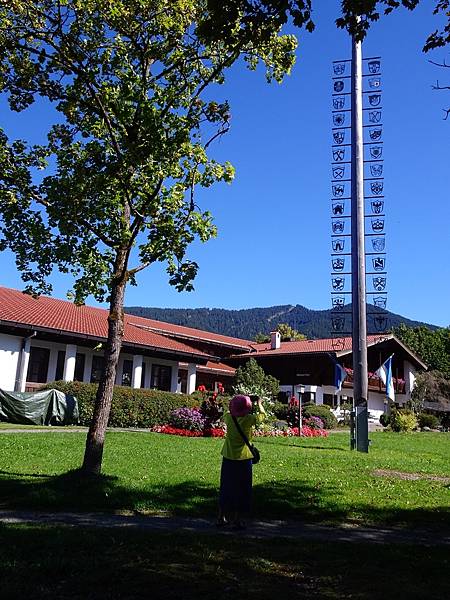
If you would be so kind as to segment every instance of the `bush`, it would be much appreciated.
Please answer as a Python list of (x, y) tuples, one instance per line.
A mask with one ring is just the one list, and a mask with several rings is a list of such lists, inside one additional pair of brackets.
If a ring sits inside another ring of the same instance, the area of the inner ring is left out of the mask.
[(171, 412), (169, 419), (169, 425), (175, 428), (201, 432), (205, 425), (205, 419), (202, 415), (199, 409), (183, 407), (184, 408), (179, 408)]
[(431, 429), (436, 429), (439, 425), (439, 420), (435, 415), (426, 413), (420, 413), (418, 416), (418, 424), (420, 428), (428, 427)]
[(286, 413), (286, 420), (289, 426), (292, 427), (299, 427), (299, 407), (294, 405), (294, 406), (290, 405)]
[[(201, 405), (200, 410), (201, 414), (205, 421), (204, 426), (207, 429), (215, 428), (219, 426), (224, 412), (224, 407), (220, 396), (215, 397), (211, 397), (204, 400)], [(226, 402), (226, 406), (228, 406), (228, 402)]]
[(398, 432), (410, 432), (416, 429), (418, 424), (415, 416), (413, 412), (408, 410), (397, 410), (392, 412), (390, 420), (390, 424), (393, 431)]
[[(335, 416), (327, 405), (317, 405), (307, 404), (302, 407), (302, 415), (304, 424), (310, 427), (319, 429), (323, 428), (328, 429), (333, 429), (338, 426), (338, 422)], [(299, 427), (299, 410), (298, 405), (294, 406), (290, 405), (287, 410), (286, 419), (290, 427)]]
[(324, 429), (334, 429), (338, 427), (338, 422), (335, 416), (328, 405), (321, 405), (307, 404), (302, 407), (302, 413), (304, 418), (309, 419), (312, 417), (319, 417), (323, 421)]
[(313, 416), (308, 419), (304, 419), (304, 425), (310, 428), (315, 430), (319, 430), (324, 429), (324, 423), (322, 419), (316, 416)]
[(289, 405), (287, 403), (283, 403), (278, 401), (275, 401), (272, 406), (272, 410), (276, 418), (280, 420), (287, 421), (287, 417), (289, 409)]
[(257, 395), (261, 397), (270, 399), (277, 398), (279, 390), (279, 381), (272, 376), (266, 374), (263, 368), (259, 365), (255, 359), (251, 358), (242, 366), (237, 368), (235, 376), (236, 380), (236, 384), (234, 388), (234, 393), (238, 394), (253, 395)]
[(379, 420), (380, 424), (384, 427), (387, 427), (390, 423), (390, 415), (386, 414), (388, 413), (384, 413), (380, 415)]
[[(140, 427), (147, 428), (168, 423), (170, 415), (177, 408), (198, 406), (198, 402), (194, 399), (187, 395), (155, 390), (136, 389), (122, 386), (115, 386), (114, 389), (109, 423), (109, 427)], [(57, 389), (64, 393), (71, 394), (77, 398), (79, 410), (79, 424), (85, 426), (89, 426), (91, 422), (97, 389), (97, 384), (77, 382), (66, 382), (60, 381), (47, 384), (44, 389)]]

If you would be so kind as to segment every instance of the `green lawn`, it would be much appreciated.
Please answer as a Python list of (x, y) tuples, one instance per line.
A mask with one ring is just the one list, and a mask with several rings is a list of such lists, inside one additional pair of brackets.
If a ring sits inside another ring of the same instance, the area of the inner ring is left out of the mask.
[(150, 533), (141, 531), (23, 526), (0, 526), (0, 598), (9, 599), (33, 598), (38, 600), (157, 599), (174, 600), (229, 599), (270, 600), (274, 598), (325, 600), (347, 599), (358, 600), (420, 600), (431, 597), (435, 600), (448, 599), (449, 547), (444, 547), (335, 543), (319, 544), (298, 540), (257, 540), (236, 536)]
[[(295, 519), (328, 523), (353, 522), (366, 524), (427, 525), (450, 527), (450, 487), (449, 482), (429, 479), (406, 480), (395, 477), (380, 477), (373, 474), (377, 468), (433, 476), (450, 477), (450, 434), (435, 433), (398, 434), (381, 432), (371, 434), (372, 443), (369, 454), (351, 452), (348, 447), (348, 434), (334, 434), (325, 439), (273, 438), (257, 439), (263, 460), (254, 469), (254, 514), (260, 518)], [(182, 515), (214, 515), (216, 508), (221, 440), (204, 438), (181, 438), (148, 433), (109, 432), (105, 447), (103, 476), (97, 481), (82, 481), (74, 471), (81, 463), (84, 449), (85, 433), (9, 433), (0, 435), (0, 497), (3, 508), (40, 508), (62, 510), (138, 511), (144, 513), (163, 512)]]

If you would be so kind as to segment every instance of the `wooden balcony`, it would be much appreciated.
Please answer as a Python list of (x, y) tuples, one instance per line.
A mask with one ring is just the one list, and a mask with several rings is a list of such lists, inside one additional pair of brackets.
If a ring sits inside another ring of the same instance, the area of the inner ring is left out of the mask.
[[(368, 383), (368, 387), (369, 391), (383, 393), (387, 392), (385, 386), (379, 377), (369, 377)], [(401, 379), (398, 380), (394, 377), (394, 390), (396, 394), (406, 394), (406, 388), (405, 381)], [(343, 383), (343, 388), (353, 388), (353, 373), (347, 373), (347, 376)]]

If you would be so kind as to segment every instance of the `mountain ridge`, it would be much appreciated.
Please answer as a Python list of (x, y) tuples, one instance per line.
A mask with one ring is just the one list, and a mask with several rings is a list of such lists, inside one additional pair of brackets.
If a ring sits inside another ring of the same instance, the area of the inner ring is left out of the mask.
[[(251, 340), (259, 333), (266, 334), (275, 329), (278, 324), (285, 323), (311, 339), (331, 337), (331, 315), (335, 316), (339, 314), (328, 309), (320, 310), (309, 309), (301, 305), (286, 304), (267, 307), (257, 307), (241, 309), (203, 308), (168, 308), (133, 306), (125, 308), (125, 313), (203, 330), (232, 337)], [(431, 329), (437, 329), (437, 326), (420, 321), (416, 321), (388, 311), (382, 311), (388, 321), (388, 329), (396, 327), (402, 323), (411, 327), (425, 326)], [(368, 333), (378, 333), (370, 324), (372, 319), (368, 318)], [(368, 315), (375, 309), (368, 303), (367, 307)], [(343, 311), (351, 311), (351, 305), (347, 305)]]

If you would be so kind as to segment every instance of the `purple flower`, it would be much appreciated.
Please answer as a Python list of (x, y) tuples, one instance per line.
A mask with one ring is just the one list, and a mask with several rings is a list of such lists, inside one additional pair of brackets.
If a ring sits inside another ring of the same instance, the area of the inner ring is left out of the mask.
[(186, 429), (190, 431), (202, 431), (205, 424), (205, 419), (197, 408), (185, 408), (176, 409), (172, 412), (169, 418), (169, 424), (173, 427), (181, 429)]

